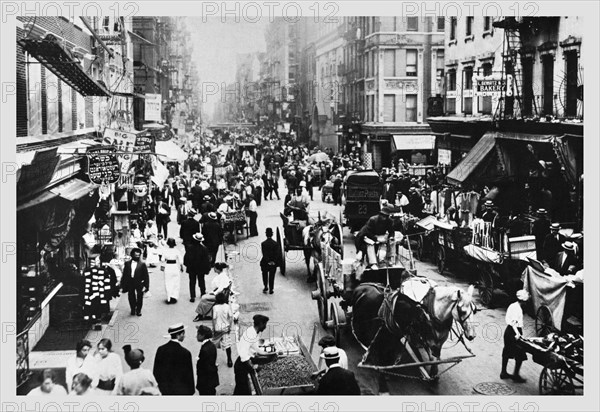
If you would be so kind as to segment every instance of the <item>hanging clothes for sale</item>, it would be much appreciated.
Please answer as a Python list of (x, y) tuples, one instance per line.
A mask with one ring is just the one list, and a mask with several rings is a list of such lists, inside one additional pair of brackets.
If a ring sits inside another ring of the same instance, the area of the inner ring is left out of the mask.
[(101, 267), (89, 267), (85, 269), (83, 274), (85, 279), (84, 302), (84, 320), (95, 321), (100, 321), (104, 316), (110, 312), (110, 307), (109, 303), (116, 289), (116, 274), (109, 266), (105, 265)]
[(463, 192), (458, 195), (457, 201), (459, 206), (460, 214), (460, 219), (462, 227), (467, 227), (471, 225), (477, 211), (478, 204), (480, 195), (477, 192), (471, 191), (467, 192)]

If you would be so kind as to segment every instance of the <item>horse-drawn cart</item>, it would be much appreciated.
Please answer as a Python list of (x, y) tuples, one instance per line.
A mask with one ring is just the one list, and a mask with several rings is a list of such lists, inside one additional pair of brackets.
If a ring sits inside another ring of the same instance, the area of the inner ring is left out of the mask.
[[(319, 266), (318, 289), (312, 292), (312, 298), (317, 301), (321, 323), (325, 329), (331, 329), (339, 347), (342, 329), (349, 324), (355, 338), (366, 351), (358, 366), (397, 376), (415, 378), (414, 373), (423, 380), (435, 380), (440, 375), (463, 360), (475, 355), (456, 356), (446, 359), (440, 359), (440, 351), (456, 319), (459, 324), (457, 335), (464, 345), (463, 334), (473, 339), (472, 318), (475, 308), (471, 300), (472, 287), (466, 294), (457, 288), (438, 286), (425, 278), (416, 276), (412, 254), (408, 248), (408, 259), (402, 262), (401, 242), (396, 242), (396, 255), (385, 265), (381, 265), (376, 269), (367, 268), (359, 262), (344, 260), (326, 245), (323, 262)], [(434, 311), (434, 301), (448, 301), (452, 306), (444, 309), (445, 316)], [(438, 374), (438, 365), (446, 365), (445, 369)], [(447, 329), (439, 330), (440, 325), (446, 325)], [(410, 248), (410, 242), (403, 244)]]
[(517, 345), (527, 352), (531, 353), (534, 362), (544, 367), (539, 377), (539, 395), (574, 395), (583, 388), (583, 340), (582, 336), (552, 334), (543, 338), (522, 338), (517, 341)]
[[(283, 231), (283, 235), (278, 226), (276, 230), (276, 240), (280, 253), (279, 260), (281, 263), (280, 268), (281, 274), (285, 276), (286, 272), (286, 253), (289, 251), (302, 251), (304, 254), (304, 258), (309, 276), (314, 279), (317, 268), (317, 264), (321, 259), (321, 240), (325, 240), (328, 243), (335, 239), (334, 244), (335, 249), (343, 255), (343, 232), (340, 223), (332, 216), (328, 214), (321, 214), (320, 212), (315, 216), (309, 216), (308, 223), (293, 221), (282, 213), (280, 214), (282, 221)], [(314, 259), (314, 268), (312, 274), (310, 268), (310, 261), (312, 256)]]

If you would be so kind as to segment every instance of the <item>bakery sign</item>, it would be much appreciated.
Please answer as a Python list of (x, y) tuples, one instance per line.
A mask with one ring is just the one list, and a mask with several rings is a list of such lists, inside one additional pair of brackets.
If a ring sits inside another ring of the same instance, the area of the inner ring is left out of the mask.
[(109, 184), (116, 183), (120, 177), (120, 166), (116, 152), (116, 148), (113, 146), (106, 146), (102, 148), (87, 151), (88, 165), (88, 170), (87, 172), (90, 182), (97, 184)]
[[(475, 84), (475, 96), (496, 96), (505, 93), (509, 96), (512, 94), (512, 75), (507, 75), (506, 79), (495, 77), (487, 76), (489, 77), (480, 77), (474, 76)], [(508, 84), (508, 90), (506, 89)]]

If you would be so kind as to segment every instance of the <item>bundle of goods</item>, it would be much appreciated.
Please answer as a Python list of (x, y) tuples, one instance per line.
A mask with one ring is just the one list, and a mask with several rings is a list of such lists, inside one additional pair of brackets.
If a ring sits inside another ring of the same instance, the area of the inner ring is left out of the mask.
[(556, 333), (551, 333), (544, 337), (537, 337), (527, 338), (526, 340), (537, 345), (543, 352), (553, 352), (578, 362), (583, 363), (583, 337), (569, 334), (560, 335)]

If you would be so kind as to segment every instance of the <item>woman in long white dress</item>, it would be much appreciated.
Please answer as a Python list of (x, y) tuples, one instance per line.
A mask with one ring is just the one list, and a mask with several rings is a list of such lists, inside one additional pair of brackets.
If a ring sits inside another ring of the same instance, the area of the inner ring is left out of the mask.
[(123, 369), (121, 359), (116, 353), (112, 352), (112, 343), (110, 339), (103, 338), (99, 341), (97, 347), (97, 352), (95, 356), (95, 374), (98, 380), (94, 393), (96, 395), (111, 395), (117, 385), (118, 385), (123, 374)]
[(183, 257), (180, 251), (175, 248), (176, 242), (174, 238), (169, 238), (167, 241), (168, 248), (164, 250), (162, 255), (163, 269), (167, 299), (167, 304), (175, 304), (179, 298), (180, 290), (181, 273), (183, 270)]

